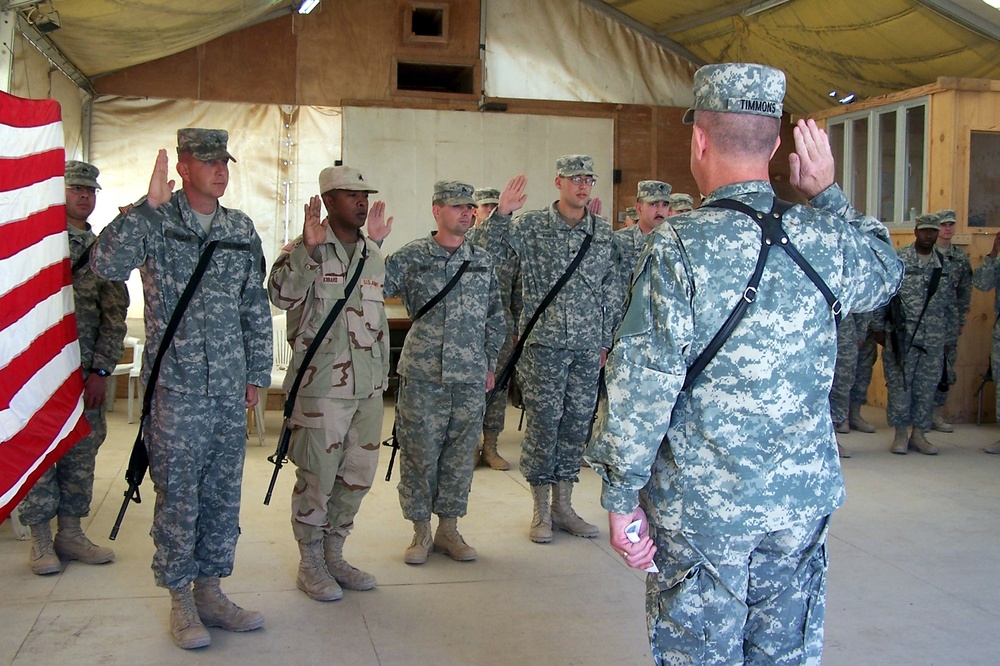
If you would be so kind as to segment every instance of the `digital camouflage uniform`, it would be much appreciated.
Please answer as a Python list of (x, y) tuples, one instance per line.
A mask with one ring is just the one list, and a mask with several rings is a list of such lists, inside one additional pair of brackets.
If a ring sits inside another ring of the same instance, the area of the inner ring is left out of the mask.
[(352, 257), (328, 226), (325, 242), (308, 255), (301, 236), (284, 248), (273, 265), (268, 284), (270, 299), (275, 306), (287, 312), (287, 331), (295, 353), (283, 386), (289, 391), (310, 344), (356, 271), (363, 251), (367, 257), (360, 279), (309, 366), (298, 391), (290, 422), (293, 429), (288, 458), (297, 466), (297, 480), (292, 495), (292, 525), (295, 538), (302, 543), (316, 542), (332, 532), (346, 537), (352, 529), (354, 518), (372, 485), (378, 462), (383, 411), (382, 394), (386, 387), (389, 361), (389, 338), (382, 291), (385, 275), (385, 264), (377, 244), (360, 235)]
[[(971, 264), (967, 252), (952, 244), (945, 247), (937, 247), (948, 263), (954, 291), (949, 294), (950, 298), (947, 311), (947, 337), (945, 342), (944, 375), (946, 385), (950, 388), (957, 380), (955, 369), (959, 331), (965, 324), (972, 297), (972, 273)], [(945, 403), (949, 392), (938, 389), (935, 392), (934, 407), (942, 407)]]
[[(44, 524), (57, 515), (83, 517), (89, 515), (92, 497), (96, 456), (107, 434), (106, 404), (84, 411), (92, 431), (66, 452), (62, 458), (42, 475), (20, 505), (20, 519), (24, 525)], [(82, 370), (85, 382), (93, 370), (113, 371), (123, 352), (123, 340), (126, 333), (125, 319), (129, 300), (128, 293), (123, 282), (106, 280), (95, 274), (88, 262), (73, 273), (73, 291)], [(71, 267), (95, 243), (96, 237), (88, 224), (84, 230), (67, 223)]]
[[(614, 241), (616, 246), (620, 285), (620, 295), (622, 302), (621, 317), (624, 313), (624, 301), (629, 291), (631, 280), (638, 258), (647, 238), (647, 234), (643, 231), (638, 223), (633, 226), (616, 230), (614, 234)], [(660, 181), (648, 180), (639, 182), (637, 189), (637, 203), (671, 202), (671, 185)]]
[(269, 386), (272, 361), (270, 312), (263, 283), (265, 271), (261, 242), (249, 217), (240, 211), (217, 206), (208, 235), (196, 219), (182, 190), (157, 209), (151, 208), (144, 198), (116, 219), (100, 234), (91, 262), (95, 271), (109, 279), (123, 280), (138, 266), (143, 281), (146, 342), (141, 380), (146, 386), (165, 328), (207, 242), (220, 241), (163, 359), (144, 433), (156, 497), (151, 533), (156, 549), (152, 565), (157, 585), (174, 590), (186, 587), (197, 577), (228, 576), (232, 571), (239, 526), (240, 496), (246, 437), (245, 386)]
[(855, 376), (858, 364), (859, 346), (868, 336), (868, 328), (871, 317), (871, 313), (849, 313), (842, 317), (837, 333), (837, 353), (834, 377), (830, 394), (830, 410), (833, 424), (840, 424), (847, 420), (852, 388), (855, 384)]
[[(886, 344), (882, 356), (883, 366), (887, 387), (887, 421), (890, 426), (896, 428), (911, 426), (925, 430), (930, 429), (936, 387), (941, 379), (944, 361), (944, 348), (949, 338), (949, 308), (955, 292), (952, 276), (953, 267), (934, 249), (928, 262), (921, 261), (912, 243), (900, 249), (898, 255), (905, 267), (905, 274), (898, 293), (905, 324), (888, 321), (887, 307), (879, 311), (876, 326), (886, 331)], [(930, 279), (935, 266), (942, 268), (938, 286), (917, 326), (927, 296)], [(896, 355), (896, 341), (890, 332), (898, 328), (902, 349), (900, 363)]]
[[(844, 501), (844, 487), (828, 405), (836, 354), (836, 329), (830, 307), (813, 282), (780, 249), (772, 248), (755, 300), (732, 335), (688, 391), (681, 390), (688, 367), (711, 340), (743, 293), (758, 257), (761, 233), (757, 225), (743, 213), (706, 207), (678, 216), (654, 230), (640, 258), (627, 309), (607, 365), (607, 395), (587, 458), (604, 480), (601, 503), (609, 512), (630, 515), (640, 503), (649, 519), (659, 573), (647, 576), (647, 613), (653, 657), (660, 663), (819, 663), (825, 600), (826, 524), (829, 514)], [(870, 310), (889, 300), (902, 272), (883, 225), (856, 212), (835, 184), (811, 200), (813, 208), (797, 205), (784, 214), (783, 225), (791, 241), (841, 301), (845, 311)], [(757, 65), (724, 64), (702, 67), (695, 75), (695, 108), (709, 102), (771, 99), (771, 104), (751, 107), (780, 117), (784, 82), (780, 72)], [(770, 210), (774, 194), (769, 182), (753, 181), (728, 184), (712, 192), (705, 203), (732, 197), (757, 210)]]
[(547, 209), (526, 212), (514, 221), (495, 210), (484, 226), (488, 249), (503, 262), (518, 269), (523, 307), (517, 329), (522, 331), (544, 297), (563, 274), (588, 234), (594, 237), (586, 255), (565, 286), (542, 313), (530, 335), (518, 365), (518, 376), (527, 418), (520, 462), (521, 471), (532, 486), (577, 481), (596, 401), (601, 349), (609, 347), (620, 304), (619, 274), (611, 225), (588, 211), (575, 227), (568, 226), (553, 204)]
[[(986, 292), (995, 289), (994, 318), (991, 353), (991, 371), (994, 378), (1000, 377), (1000, 287), (1000, 259), (987, 255), (980, 266), (973, 273), (972, 282), (976, 289)], [(997, 407), (996, 414), (1000, 415), (1000, 391), (997, 391)]]
[(685, 212), (688, 212), (694, 209), (693, 200), (690, 194), (682, 193), (672, 193), (670, 197), (670, 207), (674, 214)]
[(400, 388), (397, 405), (397, 437), (400, 447), (400, 480), (397, 487), (404, 518), (416, 522), (430, 520), (431, 514), (454, 519), (466, 515), (473, 470), (473, 454), (482, 429), (487, 373), (495, 371), (497, 355), (505, 335), (504, 314), (492, 258), (486, 251), (465, 241), (452, 255), (429, 235), (409, 243), (386, 259), (385, 296), (399, 295), (411, 318), (447, 285), (465, 260), (471, 264), (447, 296), (409, 328), (399, 362)]
[(878, 355), (878, 345), (872, 334), (874, 327), (874, 316), (869, 316), (868, 325), (864, 342), (858, 350), (853, 384), (850, 390), (850, 405), (862, 405), (867, 403), (867, 398), (873, 372), (873, 368)]

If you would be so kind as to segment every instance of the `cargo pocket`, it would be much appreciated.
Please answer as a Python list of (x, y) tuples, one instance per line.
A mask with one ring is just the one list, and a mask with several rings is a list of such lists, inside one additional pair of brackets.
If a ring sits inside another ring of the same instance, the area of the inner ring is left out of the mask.
[(706, 584), (704, 571), (700, 563), (687, 569), (677, 570), (666, 575), (662, 573), (655, 577), (656, 592), (655, 605), (656, 617), (649, 618), (650, 639), (655, 656), (684, 654), (693, 664), (705, 663), (707, 632), (705, 617), (704, 593)]

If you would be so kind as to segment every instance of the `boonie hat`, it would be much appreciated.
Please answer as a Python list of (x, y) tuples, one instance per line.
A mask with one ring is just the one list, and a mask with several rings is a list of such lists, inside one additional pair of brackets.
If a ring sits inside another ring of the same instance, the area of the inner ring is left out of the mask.
[(646, 180), (638, 182), (637, 195), (637, 201), (642, 203), (669, 202), (672, 188), (669, 184), (661, 181), (651, 180)]
[(703, 66), (696, 71), (694, 77), (694, 105), (686, 111), (683, 117), (683, 124), (693, 124), (695, 110), (750, 114), (781, 118), (786, 85), (784, 72), (764, 65), (749, 63), (723, 63)]
[(557, 176), (569, 177), (579, 175), (594, 175), (594, 165), (592, 157), (587, 155), (566, 155), (557, 159), (556, 164)]
[(65, 162), (65, 172), (64, 181), (66, 186), (82, 186), (100, 189), (97, 179), (100, 170), (95, 166), (86, 162), (70, 160)]
[(333, 190), (357, 191), (375, 193), (379, 191), (368, 184), (360, 170), (347, 166), (342, 165), (324, 168), (320, 173), (318, 181), (321, 195)]
[(475, 205), (474, 192), (474, 188), (468, 184), (456, 181), (437, 181), (434, 186), (434, 191), (432, 202), (436, 202), (440, 201), (443, 205), (451, 206), (460, 205)]
[(188, 153), (200, 161), (209, 161), (226, 158), (236, 163), (236, 159), (227, 151), (228, 134), (227, 130), (195, 128), (186, 128), (177, 130), (177, 154)]

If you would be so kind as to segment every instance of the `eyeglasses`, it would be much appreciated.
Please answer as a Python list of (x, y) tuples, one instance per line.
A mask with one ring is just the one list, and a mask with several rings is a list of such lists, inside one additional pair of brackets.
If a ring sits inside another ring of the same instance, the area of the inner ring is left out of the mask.
[(596, 182), (596, 178), (589, 176), (576, 175), (567, 178), (575, 185), (579, 185), (584, 184), (589, 186), (593, 186)]
[(92, 195), (96, 193), (96, 188), (87, 186), (77, 185), (71, 185), (66, 188), (74, 193), (79, 195), (80, 194), (88, 193)]

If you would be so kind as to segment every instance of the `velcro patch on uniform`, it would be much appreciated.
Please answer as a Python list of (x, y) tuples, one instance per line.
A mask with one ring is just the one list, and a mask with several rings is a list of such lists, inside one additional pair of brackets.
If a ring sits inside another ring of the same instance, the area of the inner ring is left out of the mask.
[(727, 101), (727, 110), (732, 112), (747, 113), (777, 117), (781, 115), (781, 108), (778, 103), (769, 100), (738, 98), (729, 98)]
[(343, 276), (331, 275), (322, 275), (322, 283), (327, 284), (337, 284), (345, 281), (345, 278)]
[(193, 235), (171, 229), (169, 229), (164, 232), (164, 237), (184, 242), (195, 242), (199, 239)]
[(371, 286), (381, 288), (383, 285), (383, 283), (379, 281), (371, 279), (360, 279), (359, 281), (362, 286)]
[(218, 249), (223, 249), (245, 251), (250, 251), (250, 245), (244, 242), (230, 241), (220, 241), (218, 245)]
[(479, 267), (471, 267), (467, 269), (467, 273), (485, 273), (491, 270), (486, 267), (481, 266)]

